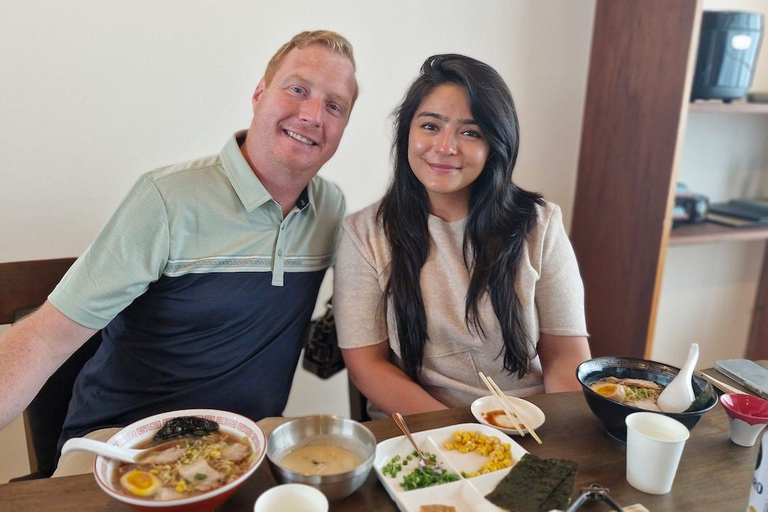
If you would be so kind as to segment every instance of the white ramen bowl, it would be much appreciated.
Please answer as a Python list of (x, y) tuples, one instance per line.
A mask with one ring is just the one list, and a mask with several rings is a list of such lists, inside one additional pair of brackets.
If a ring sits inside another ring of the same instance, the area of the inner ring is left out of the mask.
[(146, 512), (171, 509), (175, 512), (201, 512), (212, 511), (224, 503), (259, 466), (265, 458), (266, 450), (266, 438), (262, 430), (255, 422), (236, 413), (209, 409), (187, 409), (167, 412), (148, 417), (126, 426), (108, 440), (108, 444), (130, 448), (135, 448), (150, 442), (156, 433), (168, 420), (183, 416), (195, 416), (218, 422), (220, 431), (249, 441), (255, 457), (250, 467), (234, 481), (205, 493), (192, 497), (174, 500), (158, 501), (136, 498), (123, 494), (116, 487), (112, 476), (121, 463), (102, 456), (96, 457), (93, 470), (95, 478), (101, 489), (113, 498), (140, 512)]

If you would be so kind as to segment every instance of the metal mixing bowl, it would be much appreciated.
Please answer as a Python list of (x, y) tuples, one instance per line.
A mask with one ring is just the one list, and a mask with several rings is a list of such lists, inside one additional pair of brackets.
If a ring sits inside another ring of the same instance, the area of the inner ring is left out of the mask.
[[(292, 420), (276, 428), (269, 436), (267, 442), (267, 460), (273, 475), (279, 483), (301, 483), (313, 486), (323, 492), (330, 501), (348, 496), (357, 490), (367, 478), (374, 461), (376, 449), (376, 440), (372, 432), (360, 423), (353, 420), (327, 415), (315, 415)], [(296, 449), (310, 444), (329, 444), (339, 446), (355, 453), (363, 462), (351, 471), (329, 475), (304, 474), (282, 467), (279, 463), (287, 454)]]

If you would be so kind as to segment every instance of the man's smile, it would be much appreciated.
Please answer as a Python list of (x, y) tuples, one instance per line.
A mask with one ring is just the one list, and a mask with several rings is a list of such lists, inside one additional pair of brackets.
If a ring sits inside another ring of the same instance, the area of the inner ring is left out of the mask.
[(290, 130), (284, 129), (283, 131), (290, 137), (305, 144), (309, 146), (313, 146), (317, 145), (317, 143), (297, 133)]

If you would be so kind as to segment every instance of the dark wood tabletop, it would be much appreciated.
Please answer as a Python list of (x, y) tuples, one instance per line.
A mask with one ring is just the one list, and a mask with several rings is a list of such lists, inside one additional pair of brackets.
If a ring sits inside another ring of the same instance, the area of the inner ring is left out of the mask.
[[(623, 506), (641, 503), (652, 512), (669, 511), (740, 511), (746, 509), (759, 445), (745, 449), (730, 442), (727, 416), (719, 404), (705, 415), (693, 430), (684, 450), (678, 472), (671, 493), (661, 496), (649, 495), (633, 489), (625, 480), (625, 448), (603, 432), (597, 419), (593, 416), (580, 392), (533, 396), (527, 399), (539, 406), (546, 414), (546, 421), (537, 431), (544, 443), (539, 446), (530, 436), (515, 438), (526, 450), (537, 456), (569, 459), (578, 462), (577, 477), (573, 492), (573, 498), (578, 497), (580, 488), (596, 483), (610, 489), (610, 495)], [(49, 512), (127, 511), (127, 507), (109, 497), (98, 488), (91, 474), (68, 477), (22, 482), (0, 485), (0, 510)], [(372, 472), (364, 484), (354, 495), (331, 503), (330, 511), (397, 511), (396, 506)], [(258, 495), (276, 484), (264, 462), (249, 480), (220, 510), (226, 512), (250, 512)], [(467, 407), (406, 417), (413, 432), (455, 424), (475, 421)], [(402, 435), (392, 420), (380, 420), (366, 423), (379, 441)], [(594, 503), (579, 510), (609, 510), (606, 503)]]

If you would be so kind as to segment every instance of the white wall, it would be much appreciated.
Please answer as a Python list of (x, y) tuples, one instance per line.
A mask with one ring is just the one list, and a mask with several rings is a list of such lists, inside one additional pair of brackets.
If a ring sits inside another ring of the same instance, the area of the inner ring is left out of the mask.
[[(700, 343), (699, 368), (711, 367), (717, 359), (745, 357), (746, 349), (762, 263), (765, 242), (730, 242), (668, 248), (652, 353), (652, 359), (679, 365), (685, 360), (690, 343)], [(739, 197), (768, 197), (768, 115), (756, 115), (697, 113), (689, 113), (678, 179), (693, 190), (708, 196), (713, 203)], [(763, 0), (704, 0), (704, 10), (739, 10), (768, 13), (768, 4)], [(768, 91), (768, 45), (764, 36), (751, 90)]]
[[(454, 0), (386, 1), (344, 0), (272, 2), (257, 0), (164, 0), (2, 0), (0, 8), (0, 261), (76, 256), (85, 249), (139, 174), (160, 166), (217, 152), (236, 129), (248, 127), (251, 95), (271, 54), (284, 42), (303, 29), (329, 28), (344, 34), (355, 45), (361, 94), (337, 155), (321, 172), (344, 188), (351, 211), (379, 199), (389, 179), (390, 115), (426, 57), (435, 53), (460, 52), (490, 63), (503, 75), (515, 96), (522, 127), (522, 141), (517, 173), (518, 182), (562, 206), (568, 226), (572, 208), (594, 5), (594, 1), (486, 0), (471, 2)], [(300, 372), (286, 414), (346, 410), (346, 383), (343, 373), (327, 383)]]

